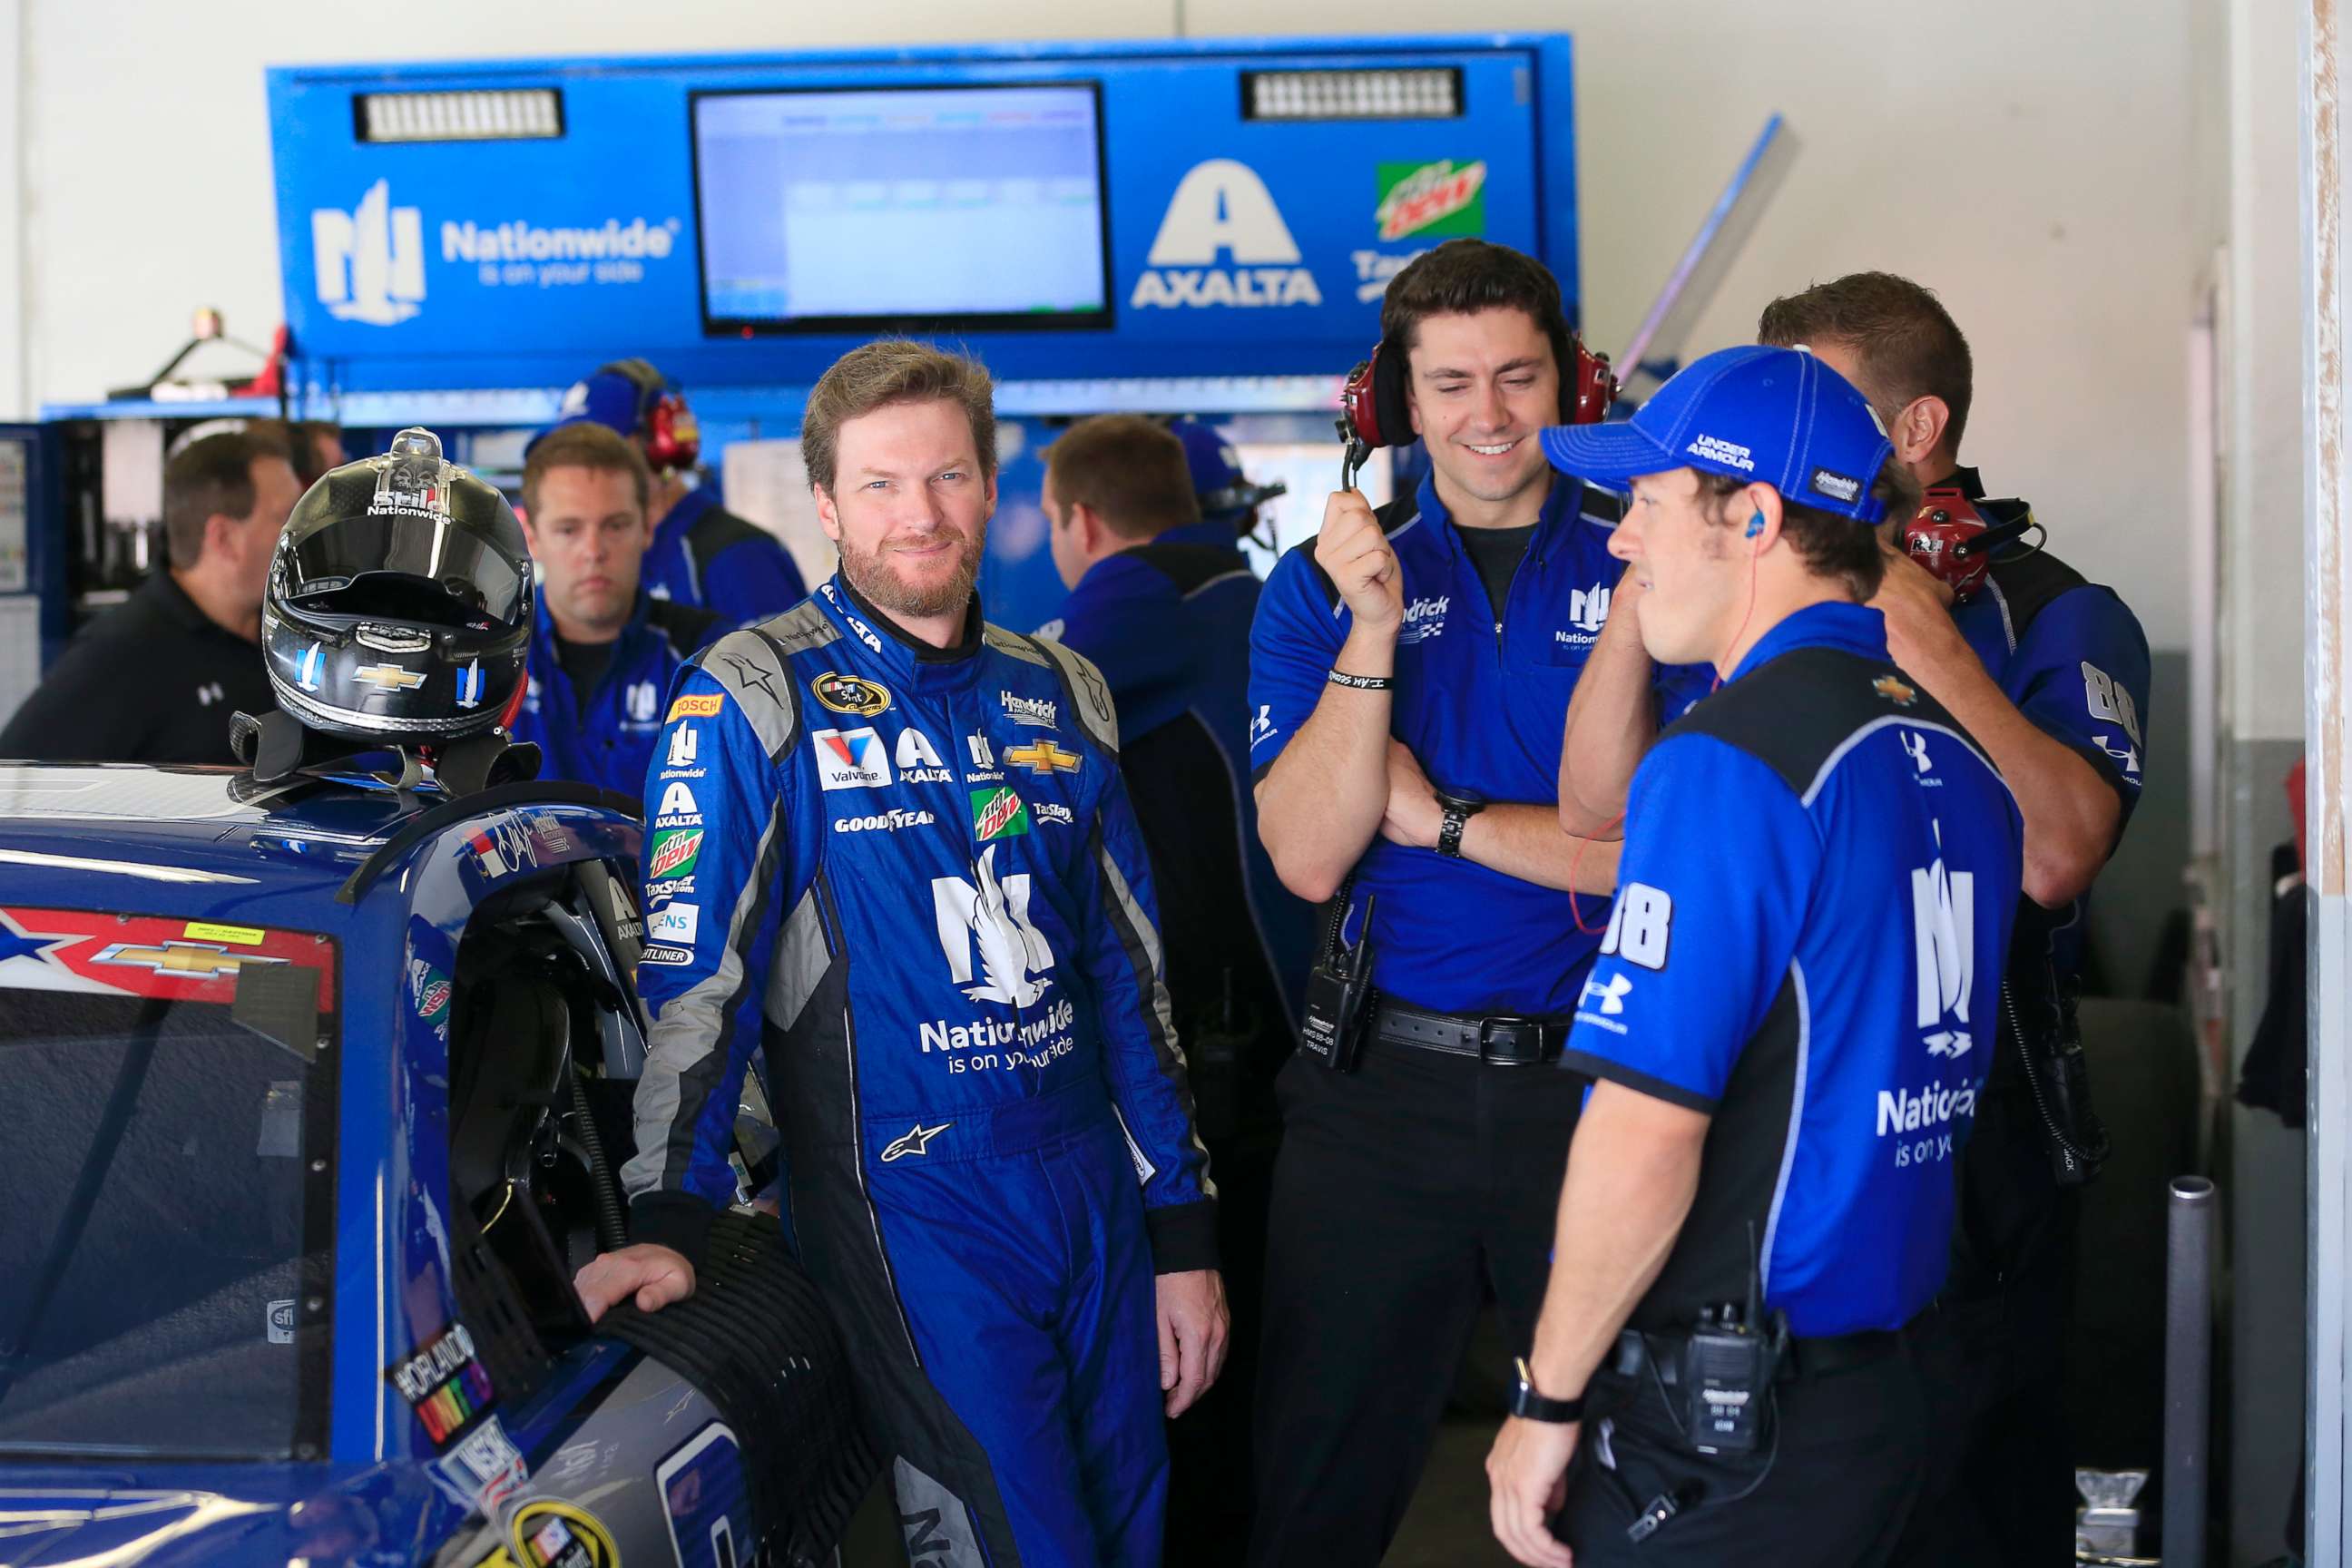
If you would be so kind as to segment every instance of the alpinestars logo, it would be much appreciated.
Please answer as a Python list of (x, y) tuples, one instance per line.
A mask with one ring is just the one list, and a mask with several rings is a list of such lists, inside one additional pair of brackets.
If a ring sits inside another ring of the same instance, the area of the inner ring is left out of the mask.
[(996, 1002), (1024, 1008), (1035, 1005), (1048, 989), (1055, 957), (1046, 941), (1029, 919), (1031, 876), (1025, 872), (997, 878), (993, 865), (996, 846), (991, 845), (975, 862), (978, 885), (956, 877), (934, 878), (932, 883), (936, 930), (953, 980), (969, 1000)]
[(1940, 854), (1940, 824), (1933, 825), (1939, 852), (1929, 867), (1912, 870), (1916, 978), (1916, 1021), (1930, 1056), (1957, 1058), (1973, 1048), (1969, 1013), (1973, 978), (1973, 873), (1948, 871)]
[[(1172, 196), (1129, 301), (1132, 308), (1221, 306), (1249, 307), (1320, 306), (1323, 300), (1313, 274), (1302, 265), (1299, 248), (1262, 179), (1248, 166), (1232, 159), (1213, 159), (1196, 165), (1182, 178)], [(1217, 265), (1229, 257), (1231, 268)]]
[(311, 211), (316, 296), (335, 319), (382, 326), (394, 325), (417, 315), (425, 292), (420, 208), (392, 207), (387, 181), (379, 179), (350, 213), (328, 207)]

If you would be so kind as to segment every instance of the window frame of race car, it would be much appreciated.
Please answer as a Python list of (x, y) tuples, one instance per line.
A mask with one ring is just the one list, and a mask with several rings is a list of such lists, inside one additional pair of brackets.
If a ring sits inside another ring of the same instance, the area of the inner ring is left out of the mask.
[[(131, 991), (0, 985), (0, 1072), (32, 1119), (6, 1148), (42, 1163), (60, 1201), (34, 1206), (34, 1179), (0, 1181), (21, 1215), (34, 1220), (22, 1268), (0, 1268), (0, 1458), (138, 1455), (189, 1460), (289, 1461), (325, 1452), (330, 1403), (324, 1343), (298, 1344), (292, 1300), (335, 1274), (335, 1184), (311, 1166), (332, 1140), (341, 1038), (340, 1014), (320, 1014), (316, 1037), (299, 1051), (243, 1026), (230, 999), (166, 995), (168, 974), (138, 962), (167, 963), (189, 922), (117, 907), (53, 911), (25, 935), (0, 928), (0, 952), (42, 955), (86, 930), (108, 933), (101, 973)], [(173, 1361), (165, 1350), (172, 1329), (218, 1330), (196, 1310), (272, 1271), (287, 1316), (240, 1347), (249, 1362), (234, 1399), (217, 1398), (227, 1348), (201, 1341), (211, 1356)], [(119, 1376), (26, 1412), (10, 1406), (29, 1378), (122, 1362)], [(47, 1098), (8, 1064), (47, 1053), (72, 1058), (87, 1099)], [(299, 961), (320, 973), (323, 994), (341, 995), (337, 946), (303, 940)], [(177, 1126), (173, 1160), (160, 1165), (133, 1150)], [(68, 1355), (37, 1353), (59, 1331), (85, 1342)], [(267, 963), (284, 963), (274, 932), (238, 931), (270, 944)], [(258, 1130), (241, 1143), (215, 1136), (227, 1127)], [(258, 1121), (222, 1109), (257, 1100)]]
[[(1885, 556), (1869, 525), (1906, 507), (1908, 480), (1863, 395), (1805, 353), (1753, 346), (1705, 356), (1665, 384), (1629, 426), (1547, 433), (1555, 463), (1632, 485), (1632, 503), (1611, 544), (1649, 596), (1641, 641), (1654, 659), (1711, 659), (1723, 682), (1651, 747), (1633, 785), (1618, 904), (1563, 1060), (1596, 1077), (1570, 1157), (1544, 1317), (1488, 1462), (1494, 1532), (1517, 1561), (1540, 1568), (1610, 1563), (1720, 1563), (1738, 1552), (1780, 1564), (1884, 1564), (1917, 1496), (1932, 1430), (1907, 1340), (1944, 1277), (1958, 1189), (1949, 1177), (1990, 1052), (1973, 1049), (1966, 1021), (1993, 1016), (2021, 861), (2020, 816), (2002, 780), (1952, 716), (1902, 679), (1887, 655), (1883, 616), (1868, 606)], [(1925, 1101), (1926, 1153), (1887, 1136), (1896, 1099)], [(1714, 847), (1727, 829), (1751, 847), (1727, 865)]]

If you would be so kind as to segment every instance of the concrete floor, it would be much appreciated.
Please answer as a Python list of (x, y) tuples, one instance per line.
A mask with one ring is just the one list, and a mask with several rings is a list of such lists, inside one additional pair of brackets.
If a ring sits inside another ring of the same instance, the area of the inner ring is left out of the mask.
[[(1496, 1421), (1450, 1419), (1441, 1429), (1416, 1498), (1381, 1568), (1506, 1568), (1512, 1561), (1493, 1540), (1487, 1521), (1488, 1491), (1483, 1465), (1497, 1425)], [(842, 1547), (840, 1568), (899, 1568), (906, 1561), (897, 1541), (887, 1489), (877, 1486), (854, 1521)]]

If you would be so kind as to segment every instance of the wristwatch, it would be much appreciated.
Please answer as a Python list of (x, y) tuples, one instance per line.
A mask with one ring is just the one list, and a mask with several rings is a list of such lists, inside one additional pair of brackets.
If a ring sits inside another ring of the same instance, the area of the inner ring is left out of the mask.
[(1516, 1382), (1508, 1404), (1509, 1412), (1512, 1415), (1551, 1424), (1574, 1424), (1582, 1420), (1583, 1398), (1557, 1399), (1545, 1396), (1535, 1389), (1527, 1360), (1521, 1357), (1515, 1360)]
[(1462, 853), (1462, 837), (1468, 819), (1486, 809), (1488, 803), (1481, 796), (1456, 791), (1436, 789), (1432, 792), (1444, 811), (1437, 851), (1444, 857), (1459, 858)]

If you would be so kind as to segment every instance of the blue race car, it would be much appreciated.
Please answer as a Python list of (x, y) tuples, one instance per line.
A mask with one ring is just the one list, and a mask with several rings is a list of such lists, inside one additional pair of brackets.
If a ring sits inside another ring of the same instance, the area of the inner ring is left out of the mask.
[(229, 771), (0, 764), (0, 1566), (285, 1563), (570, 1568), (824, 1562), (874, 1475), (835, 1326), (764, 1215), (726, 1215), (697, 1296), (654, 1316), (622, 1308), (591, 1329), (570, 1286), (574, 1268), (625, 1237), (616, 1172), (629, 1152), (629, 1097), (645, 1049), (631, 979), (643, 933), (634, 892), (642, 835), (629, 804), (566, 784), (503, 784), (460, 799), (354, 773), (302, 772), (267, 786)]

